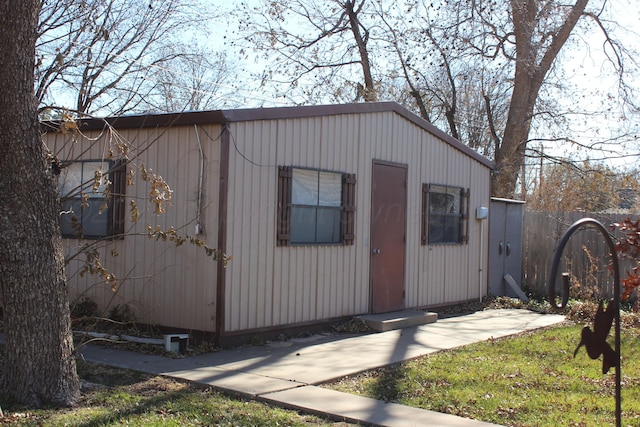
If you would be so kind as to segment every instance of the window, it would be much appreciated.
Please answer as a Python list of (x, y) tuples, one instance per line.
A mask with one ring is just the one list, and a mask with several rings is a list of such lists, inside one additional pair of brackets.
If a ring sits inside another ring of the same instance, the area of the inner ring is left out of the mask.
[(59, 193), (62, 201), (61, 230), (63, 237), (74, 238), (99, 238), (122, 234), (124, 230), (124, 180), (125, 164), (108, 161), (80, 161), (67, 164), (63, 167), (59, 179)]
[(279, 167), (278, 211), (277, 242), (279, 246), (296, 245), (327, 244), (353, 244), (354, 234), (355, 190), (355, 175), (309, 169), (287, 167)]
[(469, 191), (459, 187), (429, 184), (423, 184), (422, 221), (422, 244), (431, 244), (452, 243), (456, 244), (467, 243), (468, 229), (468, 205)]

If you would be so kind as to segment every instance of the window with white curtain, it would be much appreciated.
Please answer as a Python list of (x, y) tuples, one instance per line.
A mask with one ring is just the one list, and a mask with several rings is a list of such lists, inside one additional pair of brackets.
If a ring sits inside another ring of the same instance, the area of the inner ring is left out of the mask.
[(340, 243), (342, 238), (341, 231), (342, 205), (342, 174), (308, 169), (300, 169), (294, 168), (292, 172), (291, 205), (291, 217), (290, 240), (292, 244), (309, 244), (318, 243), (323, 244)]
[(278, 166), (277, 210), (276, 217), (276, 246), (330, 245), (339, 244), (347, 246), (354, 245), (355, 238), (356, 186), (356, 174), (288, 166)]
[(62, 203), (62, 211), (60, 217), (61, 232), (63, 237), (72, 238), (100, 238), (123, 233), (124, 213), (122, 206), (122, 200), (124, 196), (124, 166), (111, 161), (99, 161), (89, 160), (70, 163), (63, 167), (59, 179), (59, 192)]

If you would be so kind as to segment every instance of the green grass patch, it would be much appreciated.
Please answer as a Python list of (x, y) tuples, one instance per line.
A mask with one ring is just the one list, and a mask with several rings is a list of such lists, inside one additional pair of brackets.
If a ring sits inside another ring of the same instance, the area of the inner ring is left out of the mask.
[(0, 396), (0, 406), (4, 413), (4, 418), (0, 418), (0, 425), (31, 426), (80, 426), (84, 427), (113, 426), (159, 426), (166, 427), (177, 426), (346, 426), (348, 423), (335, 423), (329, 420), (267, 405), (262, 403), (220, 393), (208, 387), (170, 378), (149, 375), (133, 371), (79, 362), (78, 371), (82, 378), (91, 382), (91, 391), (84, 391), (80, 402), (76, 407), (63, 409), (58, 408), (28, 409), (13, 404)]
[[(487, 341), (427, 356), (404, 363), (360, 374), (329, 385), (333, 389), (415, 407), (467, 417), (503, 425), (516, 426), (587, 426), (612, 425), (614, 418), (615, 377), (612, 370), (606, 376), (601, 373), (601, 361), (588, 358), (583, 346), (574, 360), (573, 353), (580, 338), (581, 325), (551, 328), (507, 338)], [(640, 425), (640, 330), (623, 330), (622, 341), (623, 425)]]

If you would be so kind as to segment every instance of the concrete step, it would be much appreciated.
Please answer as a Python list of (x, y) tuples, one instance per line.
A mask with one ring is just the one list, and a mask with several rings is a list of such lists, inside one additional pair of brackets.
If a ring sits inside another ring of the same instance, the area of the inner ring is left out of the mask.
[(430, 312), (403, 310), (405, 311), (399, 311), (387, 313), (362, 315), (360, 317), (368, 327), (378, 332), (382, 332), (433, 323), (437, 321), (437, 313)]

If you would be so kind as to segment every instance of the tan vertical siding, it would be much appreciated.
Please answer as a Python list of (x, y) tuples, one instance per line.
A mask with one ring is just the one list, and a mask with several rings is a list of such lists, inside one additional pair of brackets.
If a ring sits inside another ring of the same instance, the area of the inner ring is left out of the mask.
[[(370, 309), (370, 224), (372, 163), (374, 159), (407, 165), (407, 217), (405, 275), (406, 307), (427, 307), (478, 298), (486, 292), (486, 253), (488, 226), (475, 219), (475, 207), (489, 205), (489, 168), (397, 113), (385, 112), (231, 122), (227, 214), (227, 251), (233, 258), (226, 271), (225, 286), (225, 331), (232, 332), (301, 323), (367, 313)], [(105, 262), (120, 277), (128, 277), (115, 295), (101, 283), (89, 288), (92, 278), (71, 277), (70, 281), (75, 295), (86, 292), (102, 304), (130, 303), (147, 322), (212, 332), (215, 327), (216, 264), (198, 249), (187, 245), (177, 249), (170, 243), (153, 243), (142, 237), (128, 237), (123, 241), (111, 242), (105, 253), (115, 248), (120, 255)], [(351, 246), (303, 246), (275, 247), (277, 168), (280, 164), (357, 174), (355, 244)], [(173, 201), (166, 215), (157, 217), (147, 209), (148, 186), (140, 181), (128, 189), (127, 205), (133, 198), (144, 211), (139, 224), (126, 223), (131, 232), (144, 234), (148, 225), (183, 227), (184, 234), (194, 234), (199, 176), (200, 154), (193, 126), (176, 126), (172, 128), (150, 128), (119, 131), (123, 138), (135, 142), (134, 148), (143, 151), (140, 160), (166, 179), (174, 190)], [(470, 188), (469, 245), (420, 245), (422, 183), (443, 184)], [(218, 238), (218, 203), (221, 129), (218, 124), (203, 127), (211, 137), (200, 133), (206, 160), (202, 222), (208, 243), (213, 246)], [(64, 149), (82, 152), (81, 147), (64, 142)], [(46, 137), (61, 143), (65, 137), (51, 134)], [(100, 157), (100, 152), (92, 150), (87, 157)], [(67, 240), (69, 252), (77, 241)]]
[[(461, 301), (466, 299), (467, 281), (467, 264), (472, 251), (468, 244), (461, 245), (446, 245), (445, 249), (446, 253), (445, 268), (447, 272), (445, 297), (446, 301)], [(469, 158), (458, 153), (454, 148), (448, 146), (447, 164), (448, 168), (446, 176), (446, 184), (465, 188), (469, 188), (469, 181), (468, 177), (470, 164)]]
[[(67, 159), (71, 153), (79, 153), (89, 148), (82, 158), (95, 160), (104, 156), (105, 146), (117, 136), (131, 144), (130, 162), (127, 167), (136, 171), (135, 185), (127, 187), (126, 208), (126, 229), (128, 234), (124, 239), (106, 243), (101, 251), (106, 267), (118, 277), (119, 283), (115, 293), (95, 277), (74, 275), (81, 266), (80, 260), (72, 262), (67, 269), (72, 299), (84, 294), (96, 301), (105, 315), (117, 304), (127, 304), (141, 322), (205, 331), (214, 331), (216, 263), (199, 248), (186, 243), (178, 248), (170, 242), (155, 242), (145, 237), (147, 225), (154, 227), (158, 225), (164, 230), (174, 226), (182, 235), (194, 235), (200, 170), (200, 153), (193, 125), (168, 129), (159, 128), (119, 130), (116, 134), (103, 134), (99, 144), (91, 145), (87, 139), (81, 138), (74, 144), (67, 135), (49, 133), (44, 137), (48, 144), (55, 147), (61, 159)], [(220, 153), (219, 141), (214, 139), (220, 134), (220, 125), (204, 126), (211, 138), (201, 131), (200, 135), (206, 160), (205, 164), (201, 222), (206, 234), (199, 236), (214, 247), (217, 240), (217, 211)], [(142, 163), (167, 181), (173, 191), (173, 198), (164, 215), (155, 215), (148, 199), (149, 185), (141, 180), (139, 167)], [(129, 203), (134, 199), (140, 210), (140, 219), (136, 225), (131, 222)], [(74, 239), (65, 239), (67, 254), (72, 254), (82, 242)], [(99, 133), (95, 132), (86, 136), (97, 137)]]
[[(240, 123), (231, 127), (232, 147), (230, 151), (228, 202), (228, 251), (233, 255), (233, 261), (228, 269), (226, 290), (227, 306), (226, 330), (232, 330), (232, 325), (240, 329), (248, 329), (260, 324), (270, 323), (274, 303), (272, 290), (267, 285), (273, 282), (274, 266), (273, 250), (264, 243), (275, 239), (275, 229), (269, 224), (275, 224), (276, 172), (276, 153), (270, 145), (264, 142), (274, 137), (277, 126), (274, 122), (264, 122), (264, 126), (255, 126), (250, 123)], [(243, 308), (234, 311), (232, 301), (236, 302)], [(262, 199), (267, 202), (267, 207), (261, 204)]]
[[(354, 268), (345, 267), (354, 265), (355, 259), (355, 250), (344, 251), (343, 247), (334, 246), (327, 248), (325, 257), (318, 257), (318, 277), (316, 289), (316, 315), (320, 318), (334, 318), (352, 313), (353, 307), (353, 300), (352, 293), (348, 291), (354, 288), (356, 278)], [(320, 158), (322, 163), (328, 167), (333, 164), (332, 170), (343, 172), (354, 173), (357, 156), (357, 143), (355, 131), (351, 123), (352, 116), (334, 116), (331, 121), (327, 118), (322, 120), (321, 131), (323, 142), (320, 146), (321, 150)], [(344, 271), (342, 277), (336, 274), (337, 271)]]
[(427, 245), (421, 247), (422, 258), (416, 271), (421, 272), (420, 286), (416, 306), (438, 305), (479, 298), (479, 289), (486, 289), (486, 278), (478, 274), (481, 242), (486, 242), (487, 231), (486, 226), (480, 235), (480, 226), (474, 218), (475, 207), (482, 205), (487, 206), (489, 195), (488, 183), (489, 177), (488, 169), (469, 157), (429, 135), (427, 144), (422, 147), (422, 183), (446, 184), (470, 189), (469, 210), (469, 244), (461, 245)]
[(470, 210), (470, 236), (477, 236), (475, 240), (469, 243), (476, 252), (478, 257), (469, 260), (469, 271), (470, 275), (468, 283), (468, 294), (470, 299), (478, 299), (487, 294), (488, 286), (487, 287), (488, 273), (488, 231), (489, 227), (487, 219), (481, 220), (476, 220), (476, 207), (489, 207), (490, 181), (490, 175), (478, 168), (474, 168), (470, 178), (476, 189), (471, 195)]
[(368, 115), (358, 117), (352, 117), (353, 125), (357, 131), (358, 149), (356, 196), (357, 201), (356, 230), (355, 245), (358, 250), (356, 264), (356, 280), (353, 294), (354, 308), (360, 313), (367, 313), (370, 309), (370, 295), (371, 291), (370, 272), (370, 255), (371, 251), (370, 240), (371, 223), (372, 161), (376, 156), (375, 147), (373, 143), (378, 137), (380, 129), (374, 125), (378, 120), (382, 121), (382, 115), (375, 118)]
[[(227, 277), (228, 301), (227, 330), (231, 331), (311, 321), (345, 315), (354, 313), (353, 285), (356, 275), (354, 271), (353, 248), (334, 246), (275, 247), (275, 193), (277, 174), (275, 165), (289, 165), (345, 172), (356, 172), (354, 167), (349, 168), (357, 154), (356, 141), (341, 133), (336, 121), (349, 121), (338, 116), (303, 120), (295, 119), (234, 124), (232, 128), (238, 148), (230, 157), (230, 169), (238, 171), (229, 187), (230, 195), (238, 191), (245, 191), (253, 195), (254, 199), (238, 204), (237, 199), (230, 199), (229, 207), (230, 217), (237, 218), (236, 211), (250, 209), (269, 213), (271, 220), (262, 227), (268, 231), (259, 235), (251, 234), (251, 244), (272, 254), (269, 263), (273, 274), (262, 277), (248, 277), (241, 272), (260, 268), (252, 257), (244, 257), (247, 240), (241, 237), (237, 222), (230, 223), (229, 244), (236, 260), (235, 252), (243, 253), (243, 261), (232, 265)], [(248, 172), (256, 166), (247, 163), (239, 153), (247, 153), (251, 139), (243, 137), (245, 127), (254, 127), (261, 143), (271, 148), (265, 152), (269, 155), (268, 167), (263, 167), (254, 174)], [(257, 289), (265, 289), (261, 297), (253, 299), (244, 297)], [(346, 144), (351, 144), (351, 159), (339, 150)], [(266, 315), (261, 319), (255, 318), (249, 313), (263, 311)], [(250, 188), (261, 185), (263, 189), (259, 194)], [(275, 129), (275, 133), (265, 131), (266, 127)]]
[[(421, 270), (424, 274), (423, 286), (427, 288), (426, 292), (423, 296), (422, 305), (436, 305), (445, 303), (446, 274), (446, 255), (445, 248), (440, 245), (429, 245), (425, 246), (421, 246), (421, 251), (424, 257), (424, 264)], [(446, 145), (441, 143), (436, 138), (429, 136), (422, 168), (424, 174), (422, 183), (442, 183), (448, 169), (448, 151)]]
[[(471, 188), (470, 211), (473, 217), (476, 205), (488, 204), (488, 168), (393, 112), (371, 114), (353, 114), (319, 117), (233, 123), (231, 129), (237, 149), (231, 149), (230, 168), (228, 246), (234, 258), (227, 275), (227, 331), (235, 331), (313, 321), (369, 312), (370, 301), (369, 253), (372, 159), (408, 164), (407, 213), (407, 243), (405, 277), (406, 307), (421, 307), (477, 298), (480, 288), (486, 289), (486, 279), (479, 275), (479, 224), (471, 217), (469, 225), (470, 243), (466, 245), (420, 245), (421, 183), (436, 183)], [(352, 246), (325, 246), (275, 247), (275, 202), (278, 164), (356, 173), (356, 243)]]

